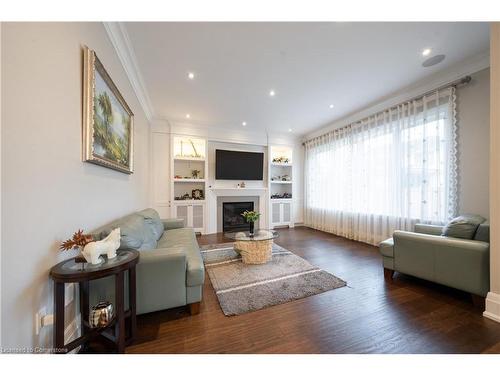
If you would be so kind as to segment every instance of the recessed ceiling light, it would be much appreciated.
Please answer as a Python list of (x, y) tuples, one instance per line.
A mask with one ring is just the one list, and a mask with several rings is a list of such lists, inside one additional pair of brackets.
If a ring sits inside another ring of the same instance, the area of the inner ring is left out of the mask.
[(440, 54), (431, 57), (423, 61), (422, 66), (425, 67), (430, 67), (440, 63), (444, 60), (446, 56), (442, 54)]
[(333, 103), (332, 105), (331, 103), (329, 106), (330, 109), (333, 109), (334, 107)]
[(292, 129), (290, 128), (289, 127), (288, 132), (292, 132)]
[(188, 74), (188, 78), (191, 80), (193, 80), (195, 78), (195, 74), (193, 72), (189, 72)]
[(270, 90), (269, 92), (269, 96), (274, 97), (276, 94), (274, 90)]
[(433, 50), (429, 48), (425, 48), (422, 52), (423, 57), (424, 56), (426, 56), (430, 55), (430, 54), (432, 51)]
[(246, 122), (242, 122), (242, 126), (246, 126), (248, 124)]
[(188, 119), (190, 118), (190, 114), (188, 112), (188, 115), (187, 113), (185, 117)]

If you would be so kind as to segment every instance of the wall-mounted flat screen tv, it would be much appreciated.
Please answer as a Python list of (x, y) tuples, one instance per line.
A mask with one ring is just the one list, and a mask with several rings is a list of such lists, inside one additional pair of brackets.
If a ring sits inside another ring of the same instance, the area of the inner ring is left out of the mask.
[(216, 180), (263, 180), (263, 172), (264, 154), (257, 152), (246, 152), (223, 150), (216, 149)]

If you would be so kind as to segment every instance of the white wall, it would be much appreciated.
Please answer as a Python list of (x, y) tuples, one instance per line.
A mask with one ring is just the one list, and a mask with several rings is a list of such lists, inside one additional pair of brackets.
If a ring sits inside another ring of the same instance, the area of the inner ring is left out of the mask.
[(458, 168), (459, 172), (458, 197), (459, 213), (470, 213), (479, 214), (489, 219), (489, 124), (490, 70), (486, 69), (471, 75), (472, 81), (467, 85), (457, 88), (457, 113), (458, 135)]
[[(4, 23), (2, 33), (2, 165), (2, 327), (2, 347), (51, 346), (52, 330), (45, 328), (40, 336), (34, 336), (34, 313), (45, 306), (48, 313), (52, 312), (52, 285), (48, 276), (49, 268), (70, 254), (60, 254), (58, 244), (79, 228), (90, 230), (113, 219), (147, 206), (149, 202), (149, 131), (147, 121), (102, 24), (96, 23)], [(129, 175), (81, 161), (82, 87), (82, 48), (84, 44), (95, 50), (135, 115), (134, 163), (135, 174)]]
[(304, 220), (303, 216), (304, 206), (304, 148), (300, 142), (294, 143), (293, 156), (293, 180), (294, 180), (292, 193), (294, 200), (294, 220), (296, 224), (303, 224)]

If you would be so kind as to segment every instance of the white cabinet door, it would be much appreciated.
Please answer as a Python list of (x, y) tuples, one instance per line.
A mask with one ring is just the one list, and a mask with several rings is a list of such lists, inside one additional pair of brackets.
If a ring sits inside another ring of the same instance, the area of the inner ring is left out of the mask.
[(190, 226), (189, 223), (189, 214), (188, 216), (189, 210), (189, 206), (187, 205), (176, 205), (176, 210), (175, 215), (176, 213), (176, 218), (185, 220), (184, 221), (184, 225), (188, 227)]
[(292, 221), (293, 223), (292, 216), (292, 202), (288, 201), (283, 201), (279, 202), (271, 202), (271, 227), (287, 225), (291, 227), (293, 226)]
[(205, 203), (195, 203), (191, 204), (185, 203), (187, 204), (175, 204), (175, 214), (176, 218), (183, 219), (186, 227), (190, 227), (198, 232), (205, 233)]
[(289, 202), (285, 202), (281, 203), (281, 223), (284, 224), (289, 224), (291, 221), (291, 203)]
[(191, 206), (192, 218), (192, 227), (197, 231), (204, 232), (204, 222), (205, 224), (204, 215), (204, 204), (194, 204)]
[(273, 201), (271, 210), (272, 212), (272, 220), (271, 218), (272, 225), (280, 225), (281, 221), (281, 203), (275, 202), (274, 203)]

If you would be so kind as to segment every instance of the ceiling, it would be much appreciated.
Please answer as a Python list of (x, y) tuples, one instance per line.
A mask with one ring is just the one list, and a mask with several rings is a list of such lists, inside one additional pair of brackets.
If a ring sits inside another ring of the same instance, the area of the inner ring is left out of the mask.
[[(485, 53), (489, 47), (489, 23), (167, 23), (138, 23), (124, 24), (137, 60), (138, 67), (153, 107), (154, 117), (203, 126), (242, 129), (242, 122), (248, 123), (244, 129), (283, 132), (292, 130), (293, 134), (302, 135), (356, 111), (377, 100), (473, 56)], [(433, 49), (430, 55), (445, 54), (446, 58), (441, 64), (428, 68), (422, 68), (422, 50), (428, 47)], [(188, 79), (189, 71), (196, 75), (193, 80)], [(275, 90), (276, 96), (270, 97), (269, 90)]]

